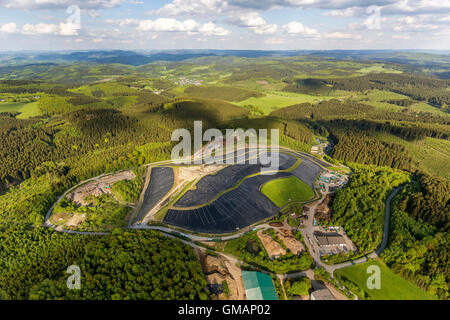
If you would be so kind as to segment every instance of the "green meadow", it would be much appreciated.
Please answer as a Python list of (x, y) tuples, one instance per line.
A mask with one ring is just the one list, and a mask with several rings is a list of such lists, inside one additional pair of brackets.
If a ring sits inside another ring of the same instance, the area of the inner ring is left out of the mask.
[(273, 202), (279, 207), (283, 207), (290, 202), (298, 202), (305, 201), (309, 200), (314, 197), (314, 193), (312, 189), (307, 185), (296, 177), (295, 176), (291, 176), (287, 178), (281, 178), (270, 181), (263, 185), (261, 191)]
[[(336, 270), (333, 274), (339, 279), (343, 279), (352, 282), (369, 295), (373, 300), (431, 300), (435, 298), (408, 281), (402, 278), (389, 269), (385, 264), (377, 260), (373, 260), (360, 264)], [(367, 279), (371, 275), (367, 273), (367, 268), (371, 265), (377, 265), (380, 269), (381, 289), (368, 289), (367, 284)]]
[(313, 103), (317, 103), (321, 101), (330, 99), (330, 97), (321, 96), (317, 96), (302, 94), (283, 92), (276, 92), (272, 93), (268, 93), (265, 97), (252, 97), (234, 104), (244, 107), (247, 106), (252, 106), (256, 107), (266, 115), (270, 113), (275, 110), (285, 107), (301, 103), (304, 103), (308, 102)]
[(24, 119), (35, 116), (37, 116), (41, 113), (39, 113), (38, 102), (25, 103), (15, 102), (4, 102), (0, 103), (0, 112), (20, 112), (20, 113), (17, 117), (17, 118), (22, 119)]
[(387, 142), (400, 144), (406, 147), (413, 159), (418, 162), (419, 167), (428, 173), (444, 177), (450, 180), (450, 163), (448, 160), (450, 156), (450, 141), (446, 140), (427, 137), (421, 140), (415, 141), (409, 141), (393, 135), (382, 133), (376, 133), (379, 139)]

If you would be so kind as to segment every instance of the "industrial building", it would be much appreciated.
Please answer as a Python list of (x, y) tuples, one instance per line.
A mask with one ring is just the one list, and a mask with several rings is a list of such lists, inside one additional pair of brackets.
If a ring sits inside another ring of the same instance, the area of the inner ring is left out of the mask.
[(242, 278), (245, 290), (246, 298), (248, 300), (278, 300), (278, 298), (272, 279), (269, 275), (258, 272), (250, 271), (242, 271)]

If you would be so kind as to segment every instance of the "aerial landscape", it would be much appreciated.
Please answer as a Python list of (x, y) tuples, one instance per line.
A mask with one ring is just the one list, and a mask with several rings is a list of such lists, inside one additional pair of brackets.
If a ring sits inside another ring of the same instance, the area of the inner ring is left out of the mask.
[[(426, 5), (421, 1), (373, 1), (372, 7), (356, 1), (219, 1), (185, 0), (141, 2), (135, 1), (0, 1), (0, 289), (0, 300), (178, 300), (194, 301), (290, 300), (299, 305), (314, 300), (449, 300), (450, 269), (450, 4), (447, 0)], [(189, 314), (188, 305), (178, 313)]]

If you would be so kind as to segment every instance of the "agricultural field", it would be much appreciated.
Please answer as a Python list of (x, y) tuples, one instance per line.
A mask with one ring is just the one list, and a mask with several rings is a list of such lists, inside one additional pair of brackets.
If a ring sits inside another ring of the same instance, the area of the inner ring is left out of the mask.
[(427, 137), (418, 141), (409, 141), (393, 135), (383, 134), (376, 135), (383, 141), (394, 143), (405, 146), (412, 158), (416, 161), (418, 166), (428, 173), (444, 177), (450, 180), (450, 164), (449, 160), (450, 156), (450, 141), (442, 139), (438, 139)]
[(25, 119), (36, 116), (40, 115), (40, 111), (38, 107), (38, 102), (24, 103), (18, 103), (0, 102), (0, 113), (3, 112), (17, 112), (21, 113), (16, 117), (19, 119)]
[(280, 108), (296, 104), (308, 102), (315, 103), (331, 98), (327, 97), (319, 97), (310, 95), (302, 94), (296, 94), (280, 92), (271, 92), (273, 93), (268, 93), (263, 97), (252, 97), (234, 104), (244, 107), (252, 106), (257, 108), (258, 111), (259, 109), (264, 116)]
[[(378, 300), (433, 300), (435, 298), (411, 283), (397, 275), (387, 267), (384, 263), (377, 261), (372, 261), (361, 264), (336, 270), (335, 275), (339, 280), (350, 281), (367, 294), (371, 299)], [(372, 265), (379, 266), (381, 273), (381, 289), (367, 289), (367, 279), (369, 276), (366, 269)]]

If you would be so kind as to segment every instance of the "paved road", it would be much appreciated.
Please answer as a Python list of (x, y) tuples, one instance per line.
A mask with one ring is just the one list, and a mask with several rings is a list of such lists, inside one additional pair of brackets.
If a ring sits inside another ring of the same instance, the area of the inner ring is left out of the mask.
[(389, 235), (389, 231), (390, 213), (391, 213), (390, 206), (392, 200), (404, 186), (400, 186), (395, 189), (388, 197), (386, 201), (385, 210), (385, 221), (383, 234), (383, 238), (382, 242), (380, 246), (376, 251), (376, 255), (380, 255), (382, 251), (386, 248), (388, 240)]

